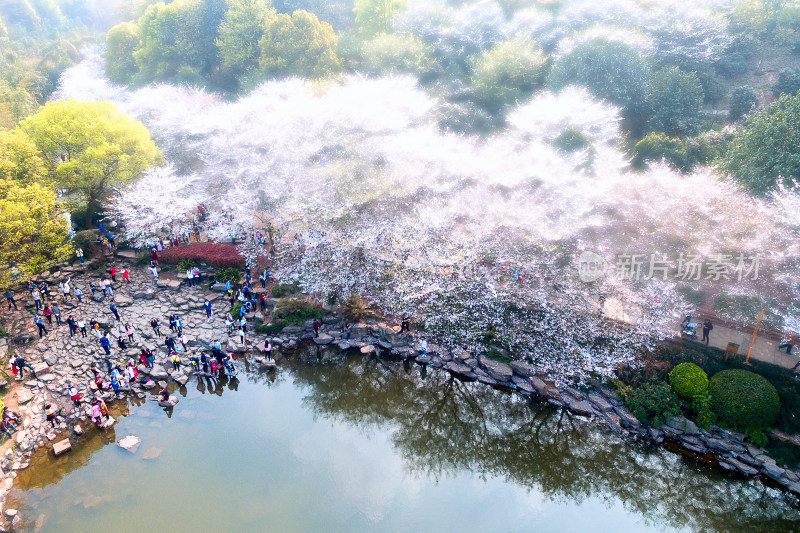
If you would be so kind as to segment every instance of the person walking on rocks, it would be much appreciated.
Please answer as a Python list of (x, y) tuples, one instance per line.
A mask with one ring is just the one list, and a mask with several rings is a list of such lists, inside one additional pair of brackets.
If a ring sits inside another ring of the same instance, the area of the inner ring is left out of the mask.
[(265, 342), (264, 349), (265, 357), (269, 362), (272, 358), (271, 357), (272, 347), (271, 343), (269, 339), (268, 338)]
[(38, 334), (40, 338), (41, 339), (44, 335), (48, 334), (43, 321), (39, 316), (38, 314), (35, 314), (33, 320), (34, 324), (37, 326), (38, 330)]
[(47, 303), (46, 305), (45, 303), (43, 310), (43, 314), (46, 319), (47, 319), (48, 323), (48, 325), (52, 325), (52, 311)]
[(203, 305), (205, 311), (207, 316), (207, 320), (209, 323), (212, 319), (212, 316), (213, 312), (212, 307), (210, 301), (206, 299)]
[(134, 330), (130, 324), (126, 324), (125, 329), (126, 334), (128, 338), (129, 342), (133, 343), (134, 341)]
[(320, 336), (319, 335), (319, 328), (321, 327), (321, 323), (317, 320), (315, 319), (312, 324), (313, 330), (314, 330), (315, 338)]
[(14, 309), (18, 311), (18, 308), (16, 302), (14, 298), (14, 291), (10, 289), (9, 289), (4, 292), (4, 296), (6, 297), (7, 301), (8, 309), (10, 310), (13, 304)]
[(100, 346), (104, 349), (106, 355), (110, 355), (111, 353), (110, 346), (110, 342), (107, 336), (108, 335), (104, 335), (100, 337), (99, 342)]
[(70, 335), (70, 338), (73, 338), (77, 328), (75, 320), (72, 315), (69, 315), (67, 321), (68, 326)]
[(14, 364), (18, 370), (20, 379), (24, 379), (24, 368), (30, 369), (33, 375), (34, 379), (37, 377), (35, 371), (31, 365), (27, 363), (25, 359), (21, 356), (19, 356), (14, 359)]
[(111, 278), (112, 281), (114, 282), (118, 281), (116, 279), (117, 270), (114, 264), (112, 264), (109, 269), (109, 271)]
[(170, 330), (173, 334), (175, 332), (176, 322), (176, 316), (177, 315), (173, 314), (169, 316), (169, 324)]
[(124, 336), (119, 335), (117, 343), (118, 343), (118, 347), (122, 350), (126, 350), (127, 348), (127, 344)]
[(158, 321), (156, 318), (152, 318), (150, 323), (151, 327), (156, 335), (159, 337), (163, 336), (162, 335), (160, 331), (160, 326)]
[(230, 313), (229, 312), (226, 316), (225, 323), (228, 337), (229, 336), (230, 336), (232, 332), (234, 321)]
[(155, 262), (151, 262), (150, 267), (149, 267), (154, 279), (154, 282), (157, 282), (158, 278), (158, 273), (157, 266)]
[(179, 371), (180, 369), (180, 360), (177, 352), (172, 352), (171, 359), (172, 364), (175, 371)]
[(78, 302), (78, 303), (82, 303), (82, 292), (77, 286), (74, 291), (75, 297), (77, 298)]
[(112, 300), (109, 306), (109, 308), (116, 318), (116, 320), (120, 320), (120, 317), (115, 302)]
[(186, 285), (190, 287), (194, 285), (194, 275), (193, 270), (190, 268), (185, 271), (186, 281)]
[(79, 259), (80, 263), (80, 264), (84, 264), (84, 253), (82, 249), (81, 248), (77, 248), (75, 251), (76, 257)]
[(175, 342), (174, 340), (171, 336), (167, 336), (164, 342), (169, 352), (174, 352), (175, 350)]
[(76, 324), (76, 325), (80, 330), (82, 337), (82, 338), (86, 338), (88, 336), (87, 333), (86, 324), (84, 319), (79, 319)]
[(187, 339), (185, 335), (183, 334), (181, 334), (179, 338), (179, 342), (180, 341), (184, 351), (188, 352), (188, 349), (186, 345)]
[(238, 334), (240, 337), (241, 343), (244, 344), (245, 344), (245, 330), (240, 326), (239, 331), (238, 329)]
[(183, 323), (182, 319), (179, 315), (175, 315), (175, 322), (176, 330), (179, 335), (183, 335)]
[(57, 304), (53, 303), (55, 304), (51, 307), (51, 310), (52, 314), (56, 321), (57, 326), (61, 326), (61, 313), (60, 309)]
[(68, 301), (70, 297), (71, 287), (70, 289), (70, 284), (71, 278), (67, 278), (63, 283), (62, 290), (62, 297), (63, 301)]
[(30, 295), (32, 296), (35, 306), (37, 314), (41, 306), (41, 294), (37, 288), (34, 288)]
[(709, 343), (709, 334), (712, 329), (713, 331), (713, 325), (709, 319), (707, 319), (703, 322), (702, 329), (702, 341), (705, 341), (708, 346)]
[(129, 277), (129, 271), (126, 269), (128, 268), (124, 268), (122, 272), (122, 275), (123, 279), (127, 285), (130, 285), (131, 283)]

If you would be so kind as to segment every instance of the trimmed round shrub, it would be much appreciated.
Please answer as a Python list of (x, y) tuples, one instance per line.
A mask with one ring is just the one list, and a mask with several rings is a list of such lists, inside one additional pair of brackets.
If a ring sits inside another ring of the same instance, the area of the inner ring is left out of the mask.
[(739, 369), (727, 369), (719, 372), (712, 377), (709, 387), (712, 406), (720, 425), (750, 434), (751, 432), (768, 428), (773, 425), (779, 416), (781, 403), (779, 395), (775, 387), (763, 377), (755, 373)]
[(669, 380), (673, 390), (680, 396), (687, 398), (693, 398), (703, 394), (708, 390), (709, 382), (707, 375), (700, 367), (693, 363), (685, 362), (676, 366), (669, 374)]

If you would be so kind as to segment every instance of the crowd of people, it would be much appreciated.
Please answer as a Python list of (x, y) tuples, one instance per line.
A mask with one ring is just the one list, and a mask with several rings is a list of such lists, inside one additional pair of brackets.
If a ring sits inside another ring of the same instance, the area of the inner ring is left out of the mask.
[[(71, 384), (65, 392), (76, 407), (89, 402), (91, 420), (99, 425), (105, 424), (109, 416), (103, 393), (112, 392), (117, 395), (136, 384), (145, 385), (150, 377), (139, 372), (138, 364), (152, 370), (157, 356), (141, 340), (141, 336), (119, 309), (114, 298), (115, 292), (120, 288), (131, 284), (131, 272), (125, 267), (111, 262), (106, 273), (98, 282), (86, 282), (83, 289), (69, 277), (59, 280), (57, 292), (44, 281), (36, 282), (29, 280), (27, 287), (29, 297), (33, 304), (33, 322), (41, 339), (65, 326), (70, 337), (93, 338), (104, 355), (106, 367), (103, 371), (93, 364), (89, 390), (95, 390), (96, 394), (87, 399)], [(176, 312), (168, 317), (169, 333), (162, 332), (159, 318), (154, 316), (149, 323), (156, 339), (162, 339), (166, 357), (176, 371), (181, 369), (183, 353), (194, 371), (204, 377), (215, 377), (222, 373), (231, 377), (235, 375), (234, 356), (223, 351), (220, 339), (216, 339), (209, 350), (192, 351), (185, 330), (184, 318)], [(224, 316), (228, 336), (237, 335), (241, 343), (247, 343), (248, 315), (266, 307), (263, 295), (259, 301), (252, 289), (249, 268), (240, 289), (228, 280), (226, 287), (231, 306), (238, 302), (242, 304), (235, 318), (229, 311)], [(84, 290), (93, 295), (95, 301), (107, 303), (108, 319), (112, 317), (112, 324), (82, 315)], [(21, 355), (11, 360), (11, 368), (17, 380), (23, 380), (27, 370), (36, 378), (33, 367)], [(54, 400), (45, 404), (45, 417), (54, 427), (61, 412)], [(131, 357), (123, 367), (115, 359), (115, 350), (123, 353), (134, 347), (139, 349), (138, 363)], [(199, 268), (186, 271), (186, 286), (196, 286), (201, 280)], [(18, 296), (10, 289), (5, 292), (8, 308), (18, 310)], [(209, 323), (215, 316), (211, 300), (205, 299), (202, 308)], [(59, 304), (70, 301), (71, 312), (64, 318)], [(151, 269), (157, 279), (157, 251), (154, 247)], [(115, 246), (112, 233), (101, 233), (111, 246)], [(5, 422), (0, 431), (14, 432), (13, 424)], [(258, 276), (263, 286), (270, 273), (266, 270)], [(268, 340), (264, 347), (267, 357), (271, 358), (272, 347)], [(75, 254), (83, 262), (83, 252), (79, 249)], [(119, 334), (112, 337), (111, 331), (115, 326)]]

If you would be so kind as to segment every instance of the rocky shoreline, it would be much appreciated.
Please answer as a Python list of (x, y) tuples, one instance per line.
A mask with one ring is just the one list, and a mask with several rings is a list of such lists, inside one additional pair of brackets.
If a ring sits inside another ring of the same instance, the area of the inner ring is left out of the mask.
[[(122, 321), (116, 321), (107, 306), (111, 300), (89, 295), (88, 282), (97, 280), (103, 272), (92, 272), (100, 263), (89, 262), (85, 265), (62, 266), (44, 279), (52, 283), (71, 275), (72, 285), (84, 291), (83, 304), (59, 302), (63, 322), (70, 315), (88, 320), (93, 317), (119, 337), (126, 323), (134, 327), (136, 342), (125, 351), (115, 348), (109, 358), (122, 366), (145, 345), (157, 356), (153, 370), (138, 365), (139, 372), (152, 378), (149, 384), (122, 385), (121, 392), (145, 400), (150, 388), (171, 383), (171, 387), (185, 386), (192, 373), (186, 353), (181, 353), (181, 370), (174, 371), (162, 343), (149, 326), (154, 315), (161, 323), (165, 334), (170, 313), (182, 314), (189, 350), (207, 350), (215, 339), (223, 339), (223, 349), (243, 356), (256, 355), (256, 364), (266, 365), (259, 350), (269, 337), (277, 353), (289, 354), (301, 350), (318, 357), (337, 357), (346, 352), (359, 352), (367, 357), (391, 357), (446, 371), (460, 379), (478, 382), (547, 403), (583, 417), (592, 417), (606, 424), (614, 431), (668, 446), (735, 473), (760, 479), (800, 496), (800, 477), (797, 472), (782, 468), (761, 449), (744, 442), (744, 435), (712, 426), (708, 432), (687, 419), (676, 416), (658, 429), (639, 422), (624, 405), (618, 394), (597, 382), (588, 393), (568, 387), (557, 387), (534, 366), (521, 361), (501, 362), (461, 350), (451, 351), (431, 343), (423, 353), (417, 335), (397, 332), (397, 328), (377, 320), (354, 324), (347, 340), (343, 320), (328, 306), (317, 338), (309, 321), (304, 326), (288, 326), (275, 335), (249, 332), (245, 346), (226, 334), (224, 317), (228, 301), (204, 287), (183, 287), (178, 279), (162, 279), (155, 283), (148, 271), (127, 265), (132, 272), (130, 285), (117, 282), (114, 296)], [(66, 325), (48, 327), (50, 334), (39, 340), (31, 321), (33, 305), (20, 300), (20, 311), (11, 314), (12, 339), (0, 339), (0, 358), (11, 353), (23, 355), (36, 370), (36, 378), (20, 381), (6, 397), (6, 403), (25, 418), (0, 462), (0, 501), (5, 507), (5, 496), (11, 488), (17, 471), (28, 467), (31, 453), (64, 437), (77, 438), (76, 425), (88, 418), (88, 403), (75, 408), (66, 391), (71, 384), (87, 397), (97, 395), (90, 368), (92, 364), (105, 371), (106, 356), (93, 336), (70, 338)], [(52, 403), (61, 409), (54, 428), (45, 420), (44, 403)], [(12, 528), (22, 521), (15, 509), (5, 509), (6, 524)], [(204, 300), (210, 299), (217, 315), (209, 322), (202, 307)], [(102, 396), (108, 403), (117, 398), (113, 392), (103, 392)], [(270, 307), (278, 301), (270, 297)]]

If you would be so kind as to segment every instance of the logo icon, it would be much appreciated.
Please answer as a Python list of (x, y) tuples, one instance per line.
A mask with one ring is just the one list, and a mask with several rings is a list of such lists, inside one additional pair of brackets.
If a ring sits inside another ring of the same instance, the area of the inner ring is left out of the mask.
[(579, 277), (583, 282), (590, 283), (596, 281), (604, 276), (608, 269), (608, 265), (604, 258), (594, 252), (588, 251), (583, 251), (578, 258), (578, 269)]

